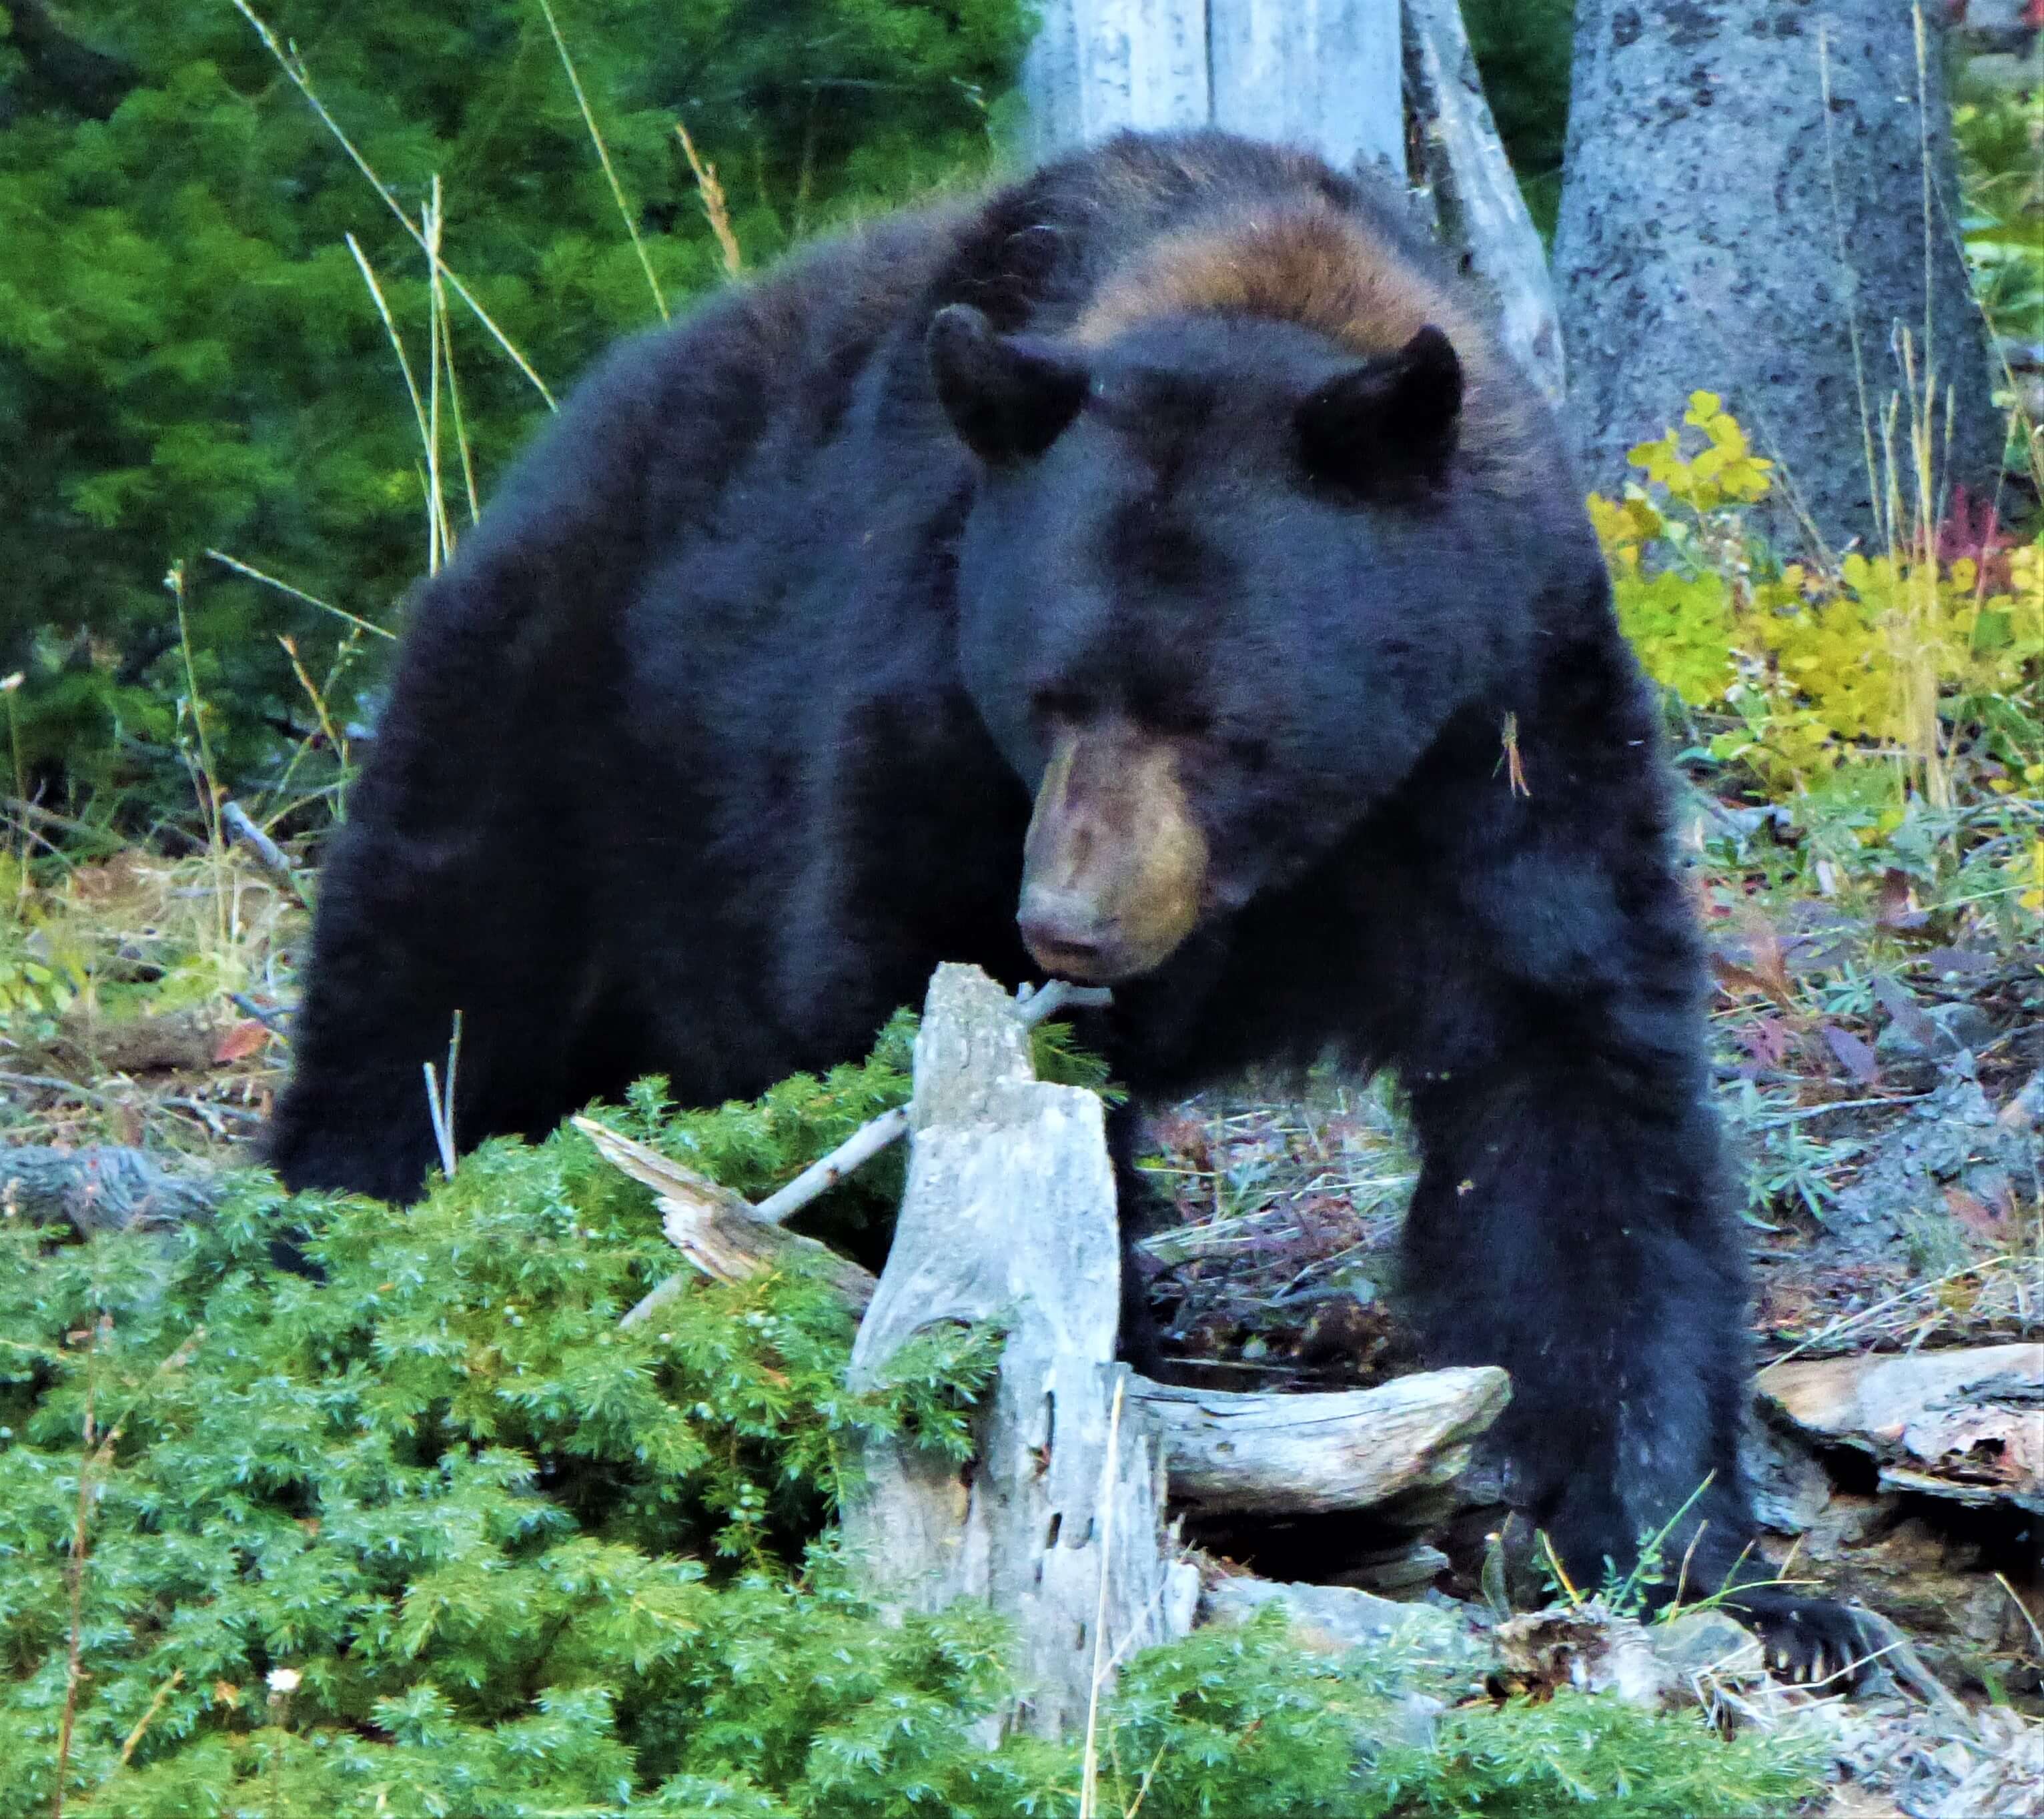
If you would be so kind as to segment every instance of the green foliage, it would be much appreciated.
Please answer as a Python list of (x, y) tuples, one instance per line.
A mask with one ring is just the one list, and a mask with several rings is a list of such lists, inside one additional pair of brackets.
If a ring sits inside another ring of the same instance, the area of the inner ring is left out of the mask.
[[(217, 547), (382, 624), (425, 559), (424, 454), (388, 335), (344, 236), (352, 233), (379, 279), (421, 387), (430, 383), (424, 258), (229, 1), (87, 0), (58, 10), (63, 28), (106, 59), (103, 84), (78, 82), (67, 60), (0, 36), (0, 455), (10, 475), (10, 510), (0, 517), (0, 673), (25, 669), (21, 746), (35, 777), (188, 811), (176, 704), (189, 697), (162, 576), (179, 558), (190, 576), (198, 704), (224, 775), (238, 789), (276, 781), (288, 751), (318, 720), (275, 635), (294, 635), (315, 679), (344, 648), (340, 622), (205, 560)], [(793, 0), (765, 9), (712, 0), (559, 0), (554, 9), (670, 307), (723, 280), (720, 258), (674, 125), (682, 119), (720, 175), (745, 257), (761, 264), (801, 236), (982, 170), (990, 156), (989, 104), (1007, 84), (1027, 29), (1020, 0)], [(299, 54), (316, 93), (413, 220), (441, 181), (447, 261), (557, 393), (609, 340), (657, 313), (536, 0), (468, 0), (422, 9), (378, 0), (341, 8), (282, 0), (256, 9)], [(483, 492), (545, 412), (540, 398), (458, 301), (448, 335), (459, 397), (443, 388), (443, 466), (459, 476), (451, 413), (459, 404)], [(330, 704), (343, 725), (382, 652), (375, 639), (349, 646)], [(294, 785), (331, 783), (336, 757), (323, 739)]]
[[(989, 1749), (977, 1726), (1011, 1694), (1006, 1625), (970, 1606), (894, 1622), (863, 1603), (838, 1562), (827, 1522), (860, 1429), (909, 1432), (956, 1458), (998, 1353), (997, 1333), (940, 1327), (901, 1355), (874, 1392), (845, 1390), (852, 1322), (824, 1287), (800, 1274), (689, 1289), (643, 1327), (620, 1330), (619, 1315), (675, 1267), (646, 1195), (567, 1129), (540, 1146), (490, 1143), (405, 1215), (358, 1199), (281, 1195), (265, 1176), (244, 1176), (212, 1220), (168, 1237), (116, 1233), (82, 1245), (16, 1220), (0, 1230), (0, 1819), (51, 1812), (60, 1754), (70, 1807), (168, 1819), (209, 1812), (431, 1817), (632, 1813), (773, 1819), (1042, 1819), (1078, 1810), (1079, 1749), (1013, 1739)], [(1102, 1714), (1103, 1790), (1153, 1818), (1519, 1811), (1523, 1789), (1595, 1790), (1623, 1816), (1663, 1812), (1636, 1790), (1677, 1786), (1704, 1811), (1741, 1811), (1750, 1786), (1803, 1791), (1802, 1756), (1721, 1744), (1695, 1718), (1453, 1713), (1449, 1752), (1411, 1738), (1410, 1692), (1467, 1687), (1473, 1645), (1443, 1618), (1366, 1660), (1304, 1654), (1270, 1618), (1134, 1658)], [(651, 1087), (605, 1116), (673, 1149), (732, 1160), (729, 1185), (761, 1193), (897, 1091), (912, 1023), (895, 1019), (869, 1061), (716, 1113), (670, 1115)], [(277, 1267), (288, 1245), (316, 1273)]]
[[(656, 1076), (639, 1082), (628, 1095), (628, 1116), (616, 1121), (626, 1133), (656, 1146), (755, 1202), (765, 1199), (875, 1117), (909, 1103), (912, 1090), (912, 1051), (919, 1019), (906, 1008), (896, 1011), (864, 1063), (842, 1065), (824, 1076), (792, 1075), (752, 1103), (734, 1103), (713, 1111), (677, 1111), (667, 1097), (667, 1083)], [(827, 1228), (855, 1229), (891, 1213), (901, 1195), (902, 1158), (899, 1146), (843, 1181), (819, 1203)], [(1039, 1079), (1098, 1092), (1112, 1103), (1120, 1097), (1100, 1057), (1076, 1043), (1069, 1025), (1045, 1022), (1032, 1029), (1032, 1061)]]
[(2044, 81), (2024, 93), (1995, 92), (1954, 108), (1954, 132), (1960, 155), (1965, 213), (1963, 236), (1977, 292), (1998, 334), (2028, 341), (2044, 341), (2044, 163), (2038, 153), (2044, 143)]
[(1770, 791), (1785, 794), (1808, 786), (1877, 744), (1904, 753), (1934, 797), (1948, 792), (1950, 748), (1974, 740), (2004, 766), (2034, 765), (2038, 754), (2038, 660), (2044, 655), (2044, 543), (1948, 559), (1927, 547), (1869, 556), (1854, 551), (1831, 568), (1781, 563), (1746, 531), (1742, 509), (1768, 497), (1772, 464), (1757, 457), (1716, 394), (1697, 392), (1684, 420), (1702, 443), (1691, 454), (1677, 429), (1631, 452), (1646, 480), (1617, 503), (1593, 495), (1589, 508), (1611, 564), (1619, 621), (1650, 675), (1692, 708), (1728, 710), (1734, 720), (1711, 740), (1712, 757), (1741, 764)]
[[(1694, 1747), (1702, 1725), (1677, 1724), (1622, 1702), (1563, 1690), (1544, 1703), (1516, 1702), (1496, 1714), (1458, 1708), (1443, 1715), (1439, 1748), (1450, 1767), (1444, 1775), (1437, 1763), (1429, 1784), (1413, 1786), (1402, 1813), (1473, 1819), (1549, 1819), (1573, 1810), (1596, 1813), (1598, 1819), (1693, 1819), (1696, 1814), (1771, 1816), (1792, 1813), (1816, 1790), (1827, 1752), (1819, 1736), (1784, 1729), (1765, 1735), (1746, 1732), (1707, 1750)], [(1692, 1736), (1686, 1747), (1677, 1739), (1687, 1729)]]
[(1558, 205), (1570, 84), (1574, 0), (1463, 0), (1463, 15), (1490, 106), (1531, 211), (1543, 235), (1551, 235)]

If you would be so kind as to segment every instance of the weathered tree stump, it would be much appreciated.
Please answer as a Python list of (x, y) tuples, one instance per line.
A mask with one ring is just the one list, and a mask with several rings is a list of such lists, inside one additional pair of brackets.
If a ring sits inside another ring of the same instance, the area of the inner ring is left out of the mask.
[(1197, 1573), (1175, 1559), (1162, 1520), (1164, 1474), (1156, 1426), (1128, 1391), (1129, 1372), (1114, 1361), (1120, 1270), (1113, 1183), (1099, 1099), (1089, 1092), (1035, 1080), (1025, 1028), (1004, 992), (975, 969), (947, 965), (932, 979), (916, 1046), (909, 1180), (888, 1263), (856, 1341), (850, 1376), (854, 1387), (871, 1387), (902, 1343), (938, 1322), (1001, 1322), (1007, 1334), (997, 1381), (981, 1418), (978, 1456), (968, 1471), (895, 1437), (871, 1437), (843, 1516), (845, 1550), (879, 1599), (898, 1608), (934, 1611), (963, 1596), (986, 1601), (1018, 1625), (1024, 1698), (1005, 1722), (1046, 1736), (1083, 1727), (1095, 1694), (1128, 1652), (1185, 1632), (1197, 1597)]

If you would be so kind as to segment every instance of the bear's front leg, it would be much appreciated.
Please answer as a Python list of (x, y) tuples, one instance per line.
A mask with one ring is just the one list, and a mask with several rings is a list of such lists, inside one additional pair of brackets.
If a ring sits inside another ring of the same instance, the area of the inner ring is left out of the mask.
[[(1511, 1373), (1513, 1398), (1498, 1431), (1512, 1501), (1545, 1533), (1573, 1583), (1585, 1593), (1632, 1569), (1642, 1541), (1658, 1535), (1664, 1577), (1649, 1601), (1697, 1598), (1772, 1575), (1749, 1549), (1754, 1528), (1738, 1460), (1738, 1435), (1750, 1387), (1744, 1246), (1719, 1186), (1719, 1143), (1681, 994), (1642, 995), (1570, 1019), (1554, 1008), (1500, 1024), (1472, 1067), (1468, 1023), (1458, 1033), (1463, 1065), (1407, 1070), (1423, 1165), (1404, 1241), (1408, 1291), (1431, 1358), (1440, 1364), (1498, 1364)], [(1845, 1671), (1865, 1646), (1845, 1608), (1770, 1586), (1729, 1602), (1763, 1637), (1773, 1664), (1802, 1679)]]

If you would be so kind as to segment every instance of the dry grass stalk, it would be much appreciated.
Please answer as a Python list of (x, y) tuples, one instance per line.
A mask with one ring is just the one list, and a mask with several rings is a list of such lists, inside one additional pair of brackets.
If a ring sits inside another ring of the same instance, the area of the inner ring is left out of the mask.
[(675, 129), (697, 183), (705, 215), (720, 249), (727, 274), (737, 277), (743, 269), (742, 251), (732, 225), (726, 198), (714, 165), (700, 158), (684, 122), (676, 121)]
[(1098, 1591), (1093, 1633), (1093, 1658), (1088, 1702), (1078, 1819), (1093, 1819), (1097, 1809), (1101, 1694), (1109, 1667), (1105, 1654), (1109, 1571), (1112, 1558), (1112, 1524), (1116, 1499), (1112, 1493), (1119, 1464), (1119, 1432), (1126, 1387), (1125, 1380), (1117, 1380), (1110, 1407), (1098, 1504), (1102, 1513)]
[(203, 552), (208, 558), (240, 574), (340, 619), (355, 628), (394, 642), (397, 634), (216, 548), (209, 547)]
[[(441, 462), (442, 340), (438, 317), (444, 292), (429, 282), (428, 290), (428, 416), (425, 447), (427, 464), (426, 492), (430, 541), (437, 543), (439, 564), (443, 565), (452, 555), (455, 535), (447, 513)], [(443, 224), (441, 182), (437, 172), (432, 178), (430, 196), (421, 212), (421, 222), (429, 248), (428, 274), (438, 266)], [(436, 565), (429, 562), (428, 573), (436, 572)]]
[(634, 213), (627, 201), (549, 1), (538, 0), (593, 146), (663, 321), (670, 320), (670, 312), (637, 227)]
[(65, 1698), (60, 1725), (54, 1779), (52, 1819), (62, 1819), (69, 1753), (75, 1728), (79, 1692), (84, 1676), (82, 1665), (83, 1585), (88, 1551), (94, 1468), (105, 1464), (120, 1435), (117, 1425), (102, 1439), (96, 1430), (94, 1414), (101, 1345), (111, 1330), (111, 1319), (102, 1314), (94, 1331), (89, 1357), (90, 1367), (83, 1414), (84, 1452), (80, 1459), (75, 1521), (67, 1566), (69, 1596), (69, 1625)]
[(119, 1764), (123, 1769), (129, 1766), (133, 1755), (169, 1695), (183, 1681), (183, 1670), (175, 1669), (169, 1677), (159, 1687), (142, 1716), (125, 1740), (119, 1757)]
[(458, 276), (442, 263), (402, 205), (315, 94), (301, 60), (281, 44), (268, 26), (244, 0), (232, 0), (232, 4), (247, 21), (287, 77), (411, 237), (434, 261), (436, 269), (552, 409), (559, 409), (556, 399), (519, 350)]

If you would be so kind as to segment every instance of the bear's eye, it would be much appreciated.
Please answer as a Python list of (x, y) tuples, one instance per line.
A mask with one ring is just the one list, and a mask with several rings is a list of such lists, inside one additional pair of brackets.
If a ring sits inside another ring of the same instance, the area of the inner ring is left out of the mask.
[(1082, 690), (1064, 685), (1043, 685), (1033, 689), (1029, 698), (1032, 716), (1039, 725), (1055, 724), (1083, 725), (1097, 716), (1097, 705), (1090, 696)]

